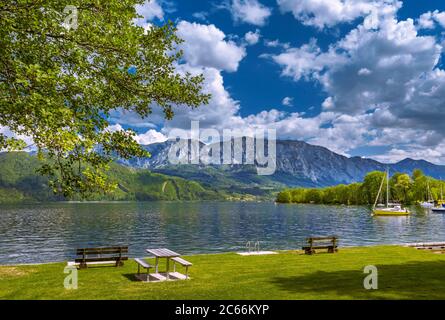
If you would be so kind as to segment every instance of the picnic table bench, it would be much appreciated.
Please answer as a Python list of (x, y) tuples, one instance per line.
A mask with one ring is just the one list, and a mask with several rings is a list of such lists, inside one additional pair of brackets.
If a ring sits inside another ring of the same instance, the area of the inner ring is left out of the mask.
[(124, 265), (123, 261), (128, 260), (128, 246), (118, 246), (114, 247), (107, 247), (87, 248), (83, 248), (77, 249), (76, 253), (78, 257), (75, 259), (75, 263), (79, 263), (79, 269), (87, 268), (87, 263), (98, 264), (106, 264), (113, 263), (116, 267)]
[(335, 236), (331, 236), (327, 237), (311, 237), (307, 238), (307, 241), (308, 245), (302, 248), (305, 252), (305, 254), (307, 254), (311, 255), (316, 253), (316, 250), (321, 249), (327, 249), (328, 254), (329, 253), (334, 253), (338, 251), (338, 238)]
[(146, 269), (147, 270), (146, 277), (145, 281), (149, 281), (150, 275), (149, 271), (153, 266), (151, 265), (147, 262), (141, 258), (136, 258), (134, 259), (138, 266), (138, 271), (137, 278), (141, 279), (140, 278), (141, 274), (140, 269), (141, 267)]
[(188, 279), (188, 267), (192, 266), (192, 263), (189, 262), (184, 259), (179, 257), (172, 258), (172, 260), (174, 262), (173, 269), (173, 274), (171, 274), (175, 277), (180, 277), (183, 275), (181, 274), (176, 272), (176, 263), (178, 263), (185, 267), (185, 279)]

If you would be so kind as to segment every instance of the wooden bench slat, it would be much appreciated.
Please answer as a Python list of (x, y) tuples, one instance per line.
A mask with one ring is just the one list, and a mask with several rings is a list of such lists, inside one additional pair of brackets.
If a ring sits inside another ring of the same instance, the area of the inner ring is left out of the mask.
[(136, 263), (137, 263), (143, 267), (147, 269), (149, 268), (153, 268), (152, 267), (149, 263), (144, 260), (139, 258), (136, 258), (134, 259)]
[(192, 266), (192, 263), (188, 261), (187, 261), (184, 259), (179, 257), (175, 257), (175, 258), (170, 259), (173, 260), (173, 261), (178, 263), (184, 266)]
[(173, 278), (183, 280), (189, 279), (190, 278), (186, 275), (182, 274), (178, 272), (169, 272), (170, 279), (171, 278)]
[(338, 248), (338, 246), (328, 245), (324, 246), (306, 246), (302, 248), (304, 249), (308, 249), (312, 248), (313, 249), (323, 249), (334, 248)]
[(102, 249), (96, 249), (91, 248), (87, 249), (77, 249), (77, 253), (78, 255), (87, 254), (107, 254), (124, 253), (128, 253), (128, 248), (118, 249), (108, 249), (110, 248)]
[(152, 277), (158, 280), (159, 281), (165, 281), (166, 279), (167, 278), (163, 275), (159, 273), (152, 273), (151, 272), (150, 277)]
[(91, 257), (83, 259), (84, 258), (76, 258), (75, 261), (76, 263), (87, 262), (93, 262), (110, 261), (114, 262), (119, 261), (124, 261), (128, 260), (128, 257), (99, 257), (89, 258)]
[(76, 250), (102, 250), (106, 249), (107, 250), (113, 250), (128, 249), (128, 246), (122, 246), (118, 247), (91, 247), (79, 248)]
[(323, 240), (327, 240), (338, 239), (337, 237), (311, 237), (306, 240), (312, 240), (310, 239), (317, 241)]

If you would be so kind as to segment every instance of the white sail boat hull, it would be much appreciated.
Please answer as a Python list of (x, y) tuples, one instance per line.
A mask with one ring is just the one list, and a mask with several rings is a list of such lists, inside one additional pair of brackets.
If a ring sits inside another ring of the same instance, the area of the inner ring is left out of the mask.
[(420, 202), (420, 206), (423, 208), (432, 208), (434, 207), (434, 203), (428, 202), (422, 202), (421, 204)]

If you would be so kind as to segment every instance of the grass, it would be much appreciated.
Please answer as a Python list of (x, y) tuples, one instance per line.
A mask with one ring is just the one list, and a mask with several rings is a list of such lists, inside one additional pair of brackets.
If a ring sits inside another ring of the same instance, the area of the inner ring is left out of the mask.
[[(277, 255), (261, 256), (240, 256), (233, 253), (189, 256), (185, 258), (194, 264), (190, 269), (191, 280), (159, 283), (146, 283), (135, 281), (134, 276), (138, 268), (133, 260), (126, 262), (124, 267), (93, 267), (79, 271), (78, 290), (67, 290), (63, 287), (65, 263), (18, 266), (0, 266), (0, 299), (267, 299), (445, 299), (445, 256), (398, 246), (378, 246), (376, 247), (344, 248), (337, 254), (320, 254), (308, 256), (296, 251), (281, 252)], [(378, 269), (378, 290), (364, 290), (363, 281), (366, 275), (362, 271), (366, 265), (375, 265)]]

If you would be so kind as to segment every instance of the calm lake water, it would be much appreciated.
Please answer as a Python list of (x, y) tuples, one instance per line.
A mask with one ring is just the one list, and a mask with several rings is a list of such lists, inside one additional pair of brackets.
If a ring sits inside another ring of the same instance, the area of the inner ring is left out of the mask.
[(76, 248), (80, 247), (118, 245), (129, 245), (130, 257), (146, 256), (144, 249), (149, 248), (166, 247), (183, 254), (226, 252), (244, 250), (247, 241), (261, 241), (261, 249), (292, 249), (301, 247), (305, 238), (309, 236), (338, 235), (342, 246), (384, 244), (435, 241), (445, 241), (445, 215), (424, 212), (419, 207), (411, 217), (372, 217), (368, 208), (362, 207), (301, 205), (276, 205), (272, 203), (226, 202), (145, 202), (143, 203), (64, 203), (10, 206), (0, 206), (0, 264), (29, 263), (63, 261), (72, 258)]

